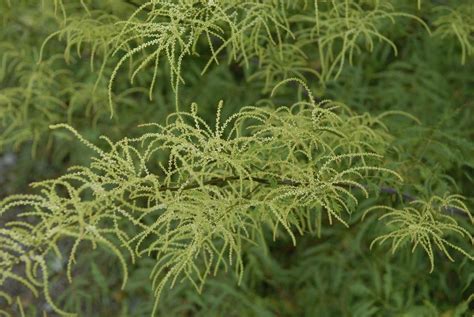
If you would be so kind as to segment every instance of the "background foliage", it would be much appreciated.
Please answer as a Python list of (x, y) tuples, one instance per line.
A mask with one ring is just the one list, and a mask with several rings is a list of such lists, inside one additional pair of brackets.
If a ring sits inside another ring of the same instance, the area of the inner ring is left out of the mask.
[(152, 316), (470, 316), (474, 299), (473, 241), (474, 123), (474, 4), (469, 0), (333, 0), (329, 1), (283, 0), (129, 0), (0, 0), (0, 230), (0, 314), (11, 316)]

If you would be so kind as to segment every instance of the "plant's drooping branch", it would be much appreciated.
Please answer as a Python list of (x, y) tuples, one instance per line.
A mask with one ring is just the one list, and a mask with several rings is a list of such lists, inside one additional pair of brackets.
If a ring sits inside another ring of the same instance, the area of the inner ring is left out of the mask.
[[(198, 183), (193, 183), (183, 187), (175, 187), (162, 186), (158, 189), (161, 191), (168, 191), (189, 190), (198, 188), (203, 185), (220, 186), (218, 187), (224, 186), (229, 182), (238, 180), (241, 178), (237, 176), (228, 176), (230, 177), (218, 178), (213, 178), (209, 180), (203, 182), (202, 185)], [(405, 193), (400, 193), (397, 189), (390, 187), (384, 186), (379, 187), (379, 192), (384, 194), (395, 195), (399, 196), (403, 202), (408, 203), (414, 201), (419, 199), (411, 194)], [(281, 179), (273, 182), (278, 185), (297, 187), (309, 184), (286, 179)], [(442, 209), (446, 212), (456, 214), (461, 216), (465, 216), (465, 212), (458, 208), (449, 206)], [(270, 180), (262, 178), (256, 177), (251, 177), (253, 178), (247, 179), (262, 185), (271, 185), (272, 183)], [(339, 186), (348, 188), (349, 186), (346, 184), (336, 184)]]

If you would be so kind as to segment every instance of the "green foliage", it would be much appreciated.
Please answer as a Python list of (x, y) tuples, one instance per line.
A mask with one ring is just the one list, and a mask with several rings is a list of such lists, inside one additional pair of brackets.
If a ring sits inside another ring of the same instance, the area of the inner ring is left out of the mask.
[(392, 252), (395, 252), (404, 241), (408, 239), (413, 243), (413, 250), (420, 244), (429, 257), (431, 265), (431, 272), (434, 268), (434, 259), (433, 244), (437, 246), (450, 260), (454, 261), (450, 255), (447, 246), (462, 253), (467, 257), (473, 261), (474, 257), (445, 239), (444, 236), (450, 233), (455, 233), (463, 237), (467, 236), (472, 242), (472, 237), (468, 231), (462, 227), (460, 227), (454, 218), (445, 214), (450, 209), (456, 208), (459, 211), (466, 213), (472, 223), (473, 219), (466, 206), (455, 194), (445, 197), (434, 196), (427, 202), (419, 200), (412, 201), (411, 205), (420, 206), (420, 209), (408, 206), (400, 210), (386, 206), (376, 206), (369, 208), (366, 212), (376, 209), (386, 209), (389, 211), (379, 218), (379, 220), (389, 218), (386, 221), (388, 226), (392, 227), (390, 232), (375, 239), (372, 244), (378, 242), (382, 243), (392, 238)]
[(472, 306), (473, 252), (474, 119), (472, 112), (474, 6), (469, 1), (307, 0), (172, 0), (86, 0), (0, 1), (0, 193), (0, 315), (13, 316), (156, 316), (464, 316)]
[(458, 5), (455, 9), (445, 6), (436, 7), (436, 11), (442, 12), (438, 18), (433, 22), (436, 27), (436, 35), (443, 37), (453, 36), (457, 39), (462, 49), (462, 64), (465, 64), (467, 56), (474, 54), (473, 34), (474, 26), (474, 6), (471, 2), (471, 4)]
[[(135, 64), (131, 80), (150, 63), (154, 63), (153, 78), (150, 88), (150, 98), (157, 75), (160, 58), (165, 57), (170, 69), (170, 79), (177, 97), (179, 84), (184, 81), (181, 75), (182, 61), (187, 55), (201, 55), (200, 49), (211, 53), (202, 73), (206, 72), (212, 62), (219, 63), (218, 56), (224, 50), (229, 60), (248, 66), (257, 59), (260, 69), (264, 68), (263, 74), (259, 76), (262, 71), (254, 73), (256, 77), (265, 76), (265, 88), (269, 89), (278, 78), (282, 79), (297, 75), (304, 77), (302, 73), (312, 73), (323, 83), (333, 77), (338, 77), (347, 59), (352, 63), (354, 55), (361, 51), (361, 41), (369, 50), (373, 50), (375, 40), (386, 42), (397, 52), (395, 44), (380, 32), (377, 25), (385, 21), (394, 22), (397, 17), (407, 17), (415, 19), (427, 27), (422, 20), (413, 15), (395, 11), (392, 5), (386, 2), (381, 5), (378, 1), (368, 7), (353, 1), (334, 1), (320, 4), (316, 1), (310, 4), (305, 1), (276, 1), (267, 3), (259, 1), (185, 1), (150, 1), (143, 4), (135, 11), (124, 25), (122, 31), (114, 37), (116, 52), (125, 49), (126, 53), (119, 61), (112, 74), (109, 86), (110, 92), (117, 72), (122, 64), (140, 53), (145, 52)], [(318, 71), (303, 62), (307, 59), (304, 51), (317, 51)], [(141, 13), (146, 16), (136, 22)], [(203, 49), (200, 41), (206, 44)]]

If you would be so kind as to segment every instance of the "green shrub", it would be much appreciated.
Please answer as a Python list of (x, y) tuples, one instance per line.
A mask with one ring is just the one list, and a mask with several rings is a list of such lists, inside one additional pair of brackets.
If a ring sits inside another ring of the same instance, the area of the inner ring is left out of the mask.
[(0, 5), (0, 197), (0, 315), (13, 316), (464, 316), (473, 311), (473, 275), (474, 139), (474, 4), (469, 1), (318, 0), (79, 0), (1, 0)]

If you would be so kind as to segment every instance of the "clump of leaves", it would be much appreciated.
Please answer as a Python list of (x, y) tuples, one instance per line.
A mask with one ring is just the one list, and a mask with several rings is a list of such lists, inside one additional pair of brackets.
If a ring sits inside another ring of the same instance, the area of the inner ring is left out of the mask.
[(434, 7), (438, 14), (438, 18), (433, 22), (436, 27), (435, 35), (442, 37), (440, 38), (451, 37), (455, 37), (461, 47), (462, 54), (461, 59), (462, 64), (465, 64), (468, 57), (474, 54), (474, 6), (471, 2), (470, 4), (462, 4), (454, 8), (446, 6)]
[(474, 223), (474, 219), (459, 195), (447, 195), (444, 197), (435, 196), (426, 201), (422, 200), (415, 200), (410, 202), (408, 206), (398, 209), (387, 206), (374, 206), (369, 208), (365, 213), (375, 210), (384, 210), (388, 211), (378, 218), (384, 221), (389, 229), (389, 233), (384, 234), (377, 238), (372, 242), (371, 246), (378, 242), (381, 244), (388, 240), (392, 240), (391, 248), (393, 253), (405, 243), (409, 242), (413, 243), (412, 252), (420, 245), (426, 253), (430, 260), (431, 268), (431, 273), (434, 269), (434, 252), (433, 247), (437, 247), (441, 251), (452, 261), (454, 261), (450, 254), (449, 249), (456, 250), (471, 260), (474, 260), (474, 256), (470, 254), (446, 239), (450, 234), (458, 235), (469, 240), (472, 245), (474, 242), (473, 238), (469, 231), (460, 226), (454, 217), (450, 216), (449, 213), (458, 212), (464, 213), (469, 219), (471, 224)]

